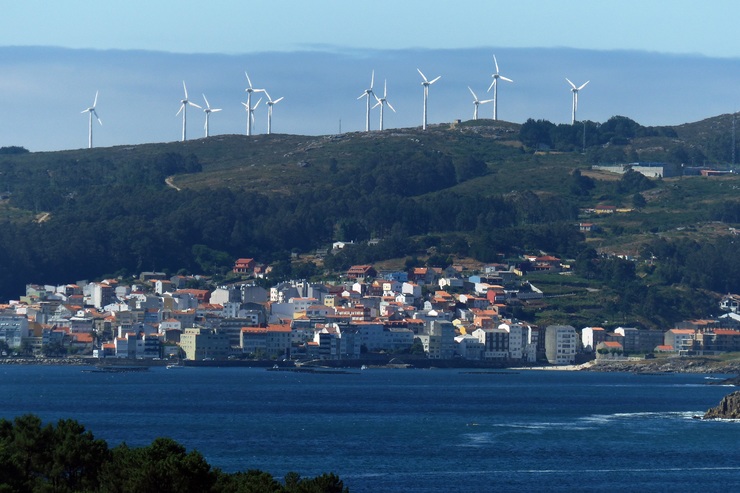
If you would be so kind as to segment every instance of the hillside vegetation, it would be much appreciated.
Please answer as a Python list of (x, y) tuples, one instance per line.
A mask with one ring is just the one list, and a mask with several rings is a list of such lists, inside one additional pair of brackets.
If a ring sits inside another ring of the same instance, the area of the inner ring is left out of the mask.
[[(713, 304), (712, 292), (740, 291), (740, 268), (732, 231), (740, 222), (740, 178), (735, 174), (711, 178), (691, 177), (650, 180), (632, 171), (622, 175), (591, 171), (591, 164), (639, 161), (659, 161), (688, 165), (714, 161), (727, 163), (727, 117), (676, 127), (645, 128), (621, 116), (600, 124), (590, 122), (566, 125), (529, 121), (522, 125), (486, 120), (431, 126), (425, 131), (406, 129), (316, 137), (288, 135), (220, 136), (183, 142), (29, 154), (14, 147), (0, 154), (0, 255), (9, 260), (0, 264), (0, 298), (18, 297), (27, 282), (55, 283), (156, 270), (225, 274), (236, 257), (251, 257), (276, 265), (275, 276), (315, 276), (327, 269), (343, 269), (353, 263), (396, 259), (443, 264), (464, 257), (483, 263), (518, 258), (520, 254), (545, 252), (574, 260), (574, 283), (599, 284), (599, 295), (578, 298), (580, 306), (559, 306), (556, 302), (528, 314), (546, 321), (614, 316), (650, 325), (666, 323), (679, 316), (700, 315)], [(383, 240), (375, 246), (359, 246), (327, 259), (324, 264), (290, 263), (290, 252), (309, 253), (336, 240), (361, 242), (373, 238)], [(583, 212), (598, 205), (612, 205), (631, 212), (594, 216)], [(599, 230), (584, 234), (579, 229), (579, 222), (595, 223)], [(603, 255), (612, 253), (632, 256), (645, 262), (631, 262)], [(656, 310), (664, 301), (670, 309)]]

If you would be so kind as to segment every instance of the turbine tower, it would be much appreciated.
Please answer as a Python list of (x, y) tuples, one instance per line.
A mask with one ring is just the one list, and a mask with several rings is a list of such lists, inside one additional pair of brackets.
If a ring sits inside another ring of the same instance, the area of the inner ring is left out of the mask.
[(203, 108), (205, 115), (205, 123), (204, 127), (205, 131), (205, 138), (209, 137), (209, 117), (212, 112), (218, 112), (222, 109), (215, 108), (211, 108), (209, 103), (204, 93), (203, 95), (206, 106), (207, 107)]
[(578, 103), (578, 92), (584, 88), (590, 81), (586, 82), (579, 87), (578, 87), (566, 77), (566, 81), (570, 84), (571, 88), (571, 92), (573, 93), (572, 112), (572, 120), (571, 124), (574, 124), (576, 121), (576, 115)]
[(265, 95), (266, 95), (268, 100), (266, 104), (268, 105), (268, 115), (267, 134), (271, 134), (271, 123), (273, 108), (273, 106), (281, 101), (285, 97), (281, 97), (275, 100), (272, 100), (268, 92), (264, 90)]
[(365, 130), (367, 133), (370, 129), (370, 96), (372, 95), (374, 96), (373, 90), (374, 78), (374, 69), (371, 75), (371, 80), (370, 87), (363, 92), (357, 99), (361, 99), (364, 97), (367, 99), (366, 104), (367, 102), (366, 117), (366, 125)]
[(383, 97), (379, 98), (374, 94), (375, 98), (378, 102), (372, 107), (374, 108), (380, 105), (380, 121), (379, 130), (383, 131), (384, 127), (384, 106), (386, 105), (395, 113), (396, 111), (392, 106), (387, 100), (387, 81), (384, 81), (384, 88)]
[(474, 99), (474, 112), (473, 119), (476, 120), (478, 119), (478, 108), (480, 104), (485, 104), (494, 101), (493, 99), (486, 100), (480, 101), (477, 96), (469, 86), (468, 87), (468, 88)]
[[(248, 82), (248, 86), (245, 90), (247, 93), (247, 101), (246, 105), (248, 113), (251, 114), (257, 105), (252, 108), (251, 103), (251, 99), (252, 93), (265, 92), (265, 89), (254, 89), (251, 82), (247, 72), (245, 70), (245, 75)], [(252, 127), (253, 119), (250, 119), (248, 115), (247, 122), (247, 136), (252, 136)]]
[(430, 81), (426, 77), (421, 71), (418, 67), (417, 70), (423, 79), (422, 83), (423, 89), (423, 122), (422, 129), (425, 130), (427, 126), (427, 112), (428, 90), (430, 85), (431, 85), (441, 78), (441, 76), (437, 76), (437, 77)]
[(182, 134), (182, 141), (186, 141), (186, 111), (188, 105), (196, 107), (202, 109), (200, 106), (190, 101), (189, 102), (186, 86), (184, 80), (183, 82), (184, 94), (185, 98), (181, 100), (181, 104), (176, 116), (182, 112), (183, 117)]
[(252, 107), (250, 107), (249, 103), (241, 103), (245, 108), (247, 112), (247, 135), (251, 135), (251, 129), (255, 119), (254, 114), (255, 109), (257, 108), (262, 100), (261, 97), (256, 104)]
[(497, 120), (497, 82), (499, 79), (510, 82), (514, 82), (512, 80), (506, 77), (500, 75), (499, 69), (495, 55), (493, 56), (496, 73), (492, 74), (493, 80), (487, 91), (488, 93), (493, 87), (493, 120)]
[(93, 114), (102, 127), (102, 122), (98, 116), (96, 110), (95, 111), (98, 96), (98, 92), (97, 90), (95, 95), (94, 102), (92, 106), (82, 111), (81, 113), (89, 113), (89, 143), (88, 148), (93, 148)]

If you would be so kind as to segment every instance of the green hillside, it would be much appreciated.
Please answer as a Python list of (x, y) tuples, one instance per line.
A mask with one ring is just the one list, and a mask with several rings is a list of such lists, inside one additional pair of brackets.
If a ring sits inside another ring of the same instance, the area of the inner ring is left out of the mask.
[[(631, 171), (623, 176), (590, 169), (595, 164), (659, 161), (687, 166), (709, 162), (726, 164), (728, 119), (724, 116), (678, 127), (642, 127), (621, 116), (600, 124), (588, 122), (571, 126), (529, 121), (523, 125), (485, 120), (431, 126), (425, 131), (404, 129), (326, 136), (262, 135), (250, 137), (230, 135), (180, 142), (44, 153), (16, 153), (17, 149), (0, 149), (0, 254), (11, 261), (0, 264), (0, 298), (17, 297), (27, 282), (54, 283), (155, 270), (225, 273), (235, 257), (252, 257), (275, 264), (280, 275), (318, 275), (326, 269), (341, 269), (352, 263), (415, 258), (440, 263), (464, 258), (482, 262), (516, 259), (523, 253), (544, 252), (579, 262), (574, 276), (606, 285), (623, 315), (657, 324), (671, 318), (667, 313), (654, 320), (631, 313), (625, 290), (647, 289), (656, 292), (679, 286), (670, 293), (740, 291), (737, 254), (727, 259), (740, 218), (740, 179), (736, 173), (718, 177), (682, 177), (651, 180)], [(360, 246), (326, 260), (325, 264), (290, 264), (289, 252), (308, 253), (338, 240), (362, 242), (373, 237), (382, 240), (376, 247)], [(650, 262), (631, 262), (619, 283), (607, 271), (615, 261), (606, 254), (630, 255)], [(617, 206), (621, 212), (603, 215), (585, 212), (599, 205)], [(594, 317), (605, 303), (591, 295)], [(593, 232), (578, 231), (583, 222), (596, 224)], [(572, 307), (557, 312), (578, 313), (582, 308)], [(707, 262), (719, 265), (709, 273)]]

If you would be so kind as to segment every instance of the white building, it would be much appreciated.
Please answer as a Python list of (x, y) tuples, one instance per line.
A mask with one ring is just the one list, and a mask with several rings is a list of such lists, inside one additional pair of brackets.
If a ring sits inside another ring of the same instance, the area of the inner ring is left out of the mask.
[(552, 325), (545, 328), (545, 350), (547, 359), (549, 363), (557, 365), (565, 365), (574, 363), (577, 350), (577, 343), (578, 335), (576, 329), (569, 325)]
[(498, 329), (503, 329), (509, 333), (509, 358), (515, 360), (521, 360), (524, 356), (524, 347), (528, 332), (528, 327), (519, 323), (504, 323), (499, 325)]
[(23, 338), (29, 337), (29, 330), (28, 319), (24, 316), (12, 314), (0, 314), (0, 340), (5, 341), (10, 348), (20, 348)]

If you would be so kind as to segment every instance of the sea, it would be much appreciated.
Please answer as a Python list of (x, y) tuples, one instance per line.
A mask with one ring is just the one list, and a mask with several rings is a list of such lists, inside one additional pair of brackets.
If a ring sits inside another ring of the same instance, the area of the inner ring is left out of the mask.
[(0, 365), (0, 416), (9, 419), (30, 412), (49, 422), (73, 417), (112, 447), (124, 442), (131, 446), (144, 446), (160, 435), (175, 439), (189, 450), (197, 448), (211, 465), (230, 472), (260, 469), (280, 478), (292, 470), (308, 478), (328, 471), (338, 474), (353, 493), (378, 492), (577, 492), (651, 491), (682, 492), (740, 491), (740, 421), (695, 420), (734, 388), (707, 384), (728, 375), (680, 374), (643, 375), (627, 373), (522, 370), (480, 371), (441, 369), (375, 369), (309, 373), (270, 370), (265, 368), (157, 367), (142, 372), (116, 373), (83, 372), (80, 366), (36, 366)]

